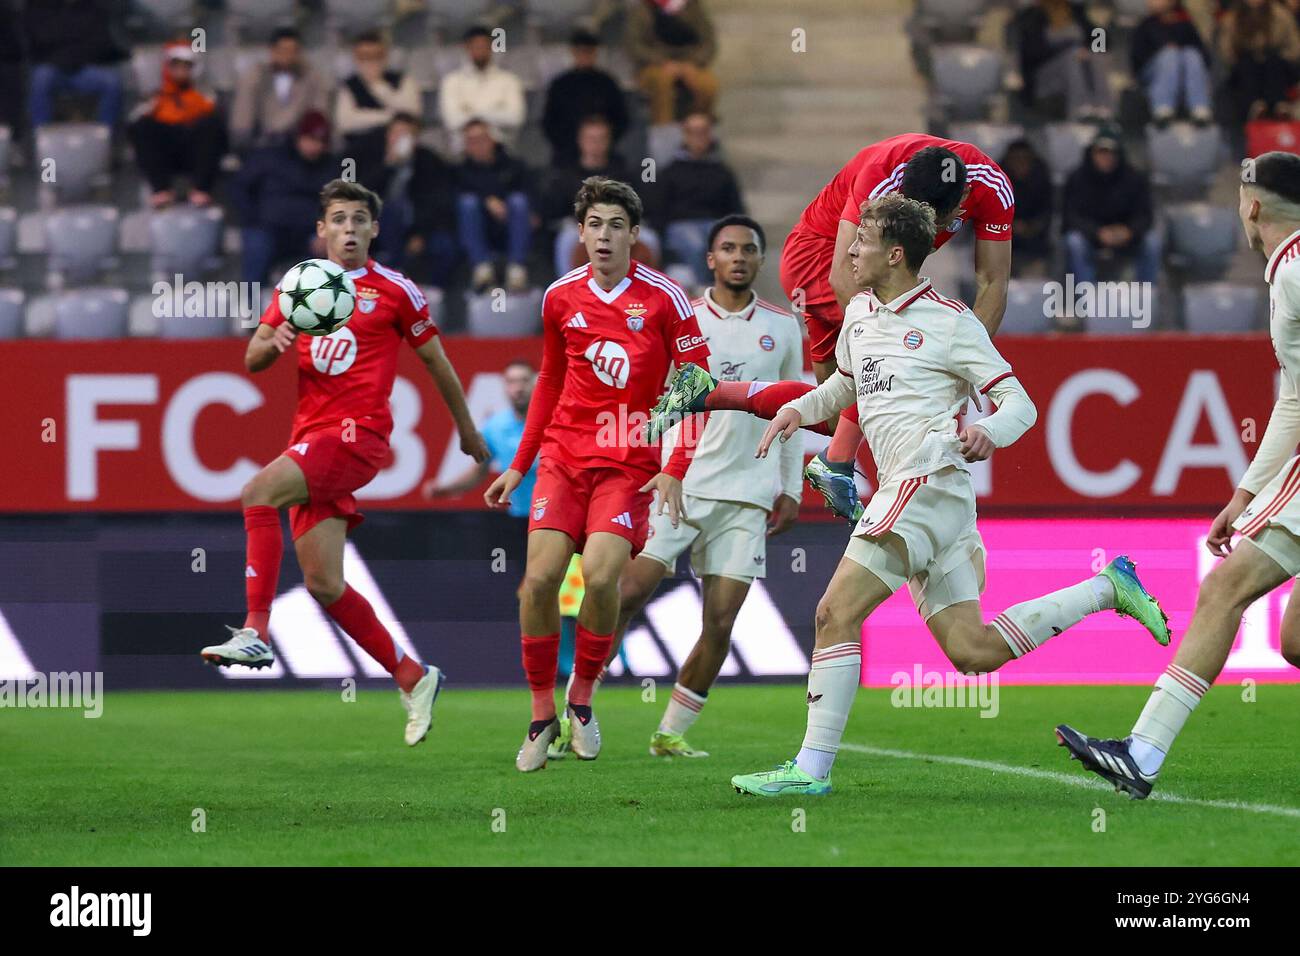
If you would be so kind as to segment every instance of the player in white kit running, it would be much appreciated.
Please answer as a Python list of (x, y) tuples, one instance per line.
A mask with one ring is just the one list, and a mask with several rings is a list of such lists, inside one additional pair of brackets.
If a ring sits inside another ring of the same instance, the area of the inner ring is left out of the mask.
[[(1126, 558), (1117, 558), (1099, 574), (1070, 587), (1013, 606), (985, 625), (979, 600), (984, 584), (984, 548), (976, 527), (975, 497), (968, 465), (1019, 439), (1036, 422), (1036, 408), (974, 314), (963, 304), (940, 295), (917, 273), (933, 244), (935, 220), (930, 206), (893, 193), (865, 204), (849, 257), (861, 292), (850, 300), (836, 347), (837, 370), (813, 391), (784, 405), (769, 425), (758, 448), (761, 457), (778, 436), (786, 441), (800, 426), (819, 422), (856, 401), (860, 425), (879, 469), (878, 485), (817, 608), (815, 648), (808, 683), (808, 729), (797, 757), (774, 770), (732, 777), (736, 791), (760, 796), (829, 793), (830, 773), (860, 680), (862, 623), (871, 612), (906, 583), (921, 617), (958, 671), (988, 672), (1035, 649), (1089, 615), (1108, 608), (1139, 619), (1160, 643), (1168, 643), (1169, 633), (1158, 605), (1141, 587)], [(960, 430), (954, 418), (973, 388), (997, 405), (995, 413)]]
[[(1300, 457), (1295, 455), (1300, 432), (1300, 155), (1269, 151), (1243, 167), (1239, 212), (1249, 246), (1267, 256), (1265, 276), (1270, 296), (1270, 335), (1281, 370), (1278, 396), (1260, 445), (1231, 500), (1213, 521), (1205, 546), (1223, 560), (1201, 582), (1194, 614), (1173, 661), (1160, 676), (1128, 739), (1093, 739), (1064, 724), (1057, 727), (1058, 741), (1089, 769), (1138, 800), (1148, 795), (1176, 735), (1225, 665), (1246, 607), (1300, 572)], [(1290, 663), (1300, 667), (1300, 601), (1290, 601), (1281, 624), (1281, 653)], [(1244, 547), (1232, 548), (1233, 531), (1241, 534)]]

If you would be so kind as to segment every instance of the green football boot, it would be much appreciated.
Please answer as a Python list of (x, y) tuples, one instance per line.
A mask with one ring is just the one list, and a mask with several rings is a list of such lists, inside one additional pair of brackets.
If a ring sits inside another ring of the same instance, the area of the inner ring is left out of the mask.
[(1136, 575), (1134, 562), (1127, 556), (1121, 554), (1099, 572), (1113, 584), (1116, 597), (1115, 611), (1122, 616), (1133, 618), (1149, 631), (1160, 645), (1167, 646), (1171, 639), (1168, 619), (1155, 597), (1148, 593)]
[(717, 381), (704, 369), (694, 363), (687, 363), (677, 368), (670, 380), (668, 388), (651, 411), (646, 428), (646, 440), (652, 443), (659, 439), (664, 433), (688, 415), (705, 411), (704, 402), (707, 396), (717, 386)]
[(831, 792), (831, 784), (829, 776), (823, 780), (813, 777), (797, 767), (795, 761), (791, 760), (773, 770), (769, 771), (734, 776), (731, 781), (736, 792), (767, 797), (772, 797), (789, 794), (825, 795)]

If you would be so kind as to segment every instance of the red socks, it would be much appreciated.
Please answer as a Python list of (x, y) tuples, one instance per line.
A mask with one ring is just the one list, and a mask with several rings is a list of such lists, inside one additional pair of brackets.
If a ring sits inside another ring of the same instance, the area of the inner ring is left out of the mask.
[(854, 405), (844, 408), (825, 454), (827, 460), (833, 462), (855, 462), (859, 447), (862, 442), (862, 433), (858, 420), (858, 408)]
[[(705, 399), (706, 410), (732, 410), (748, 412), (760, 418), (770, 420), (783, 405), (804, 395), (815, 387), (803, 382), (719, 382)], [(826, 435), (832, 434), (826, 422), (806, 426), (809, 430)]]
[(574, 667), (574, 679), (568, 693), (569, 704), (590, 705), (594, 683), (604, 667), (612, 645), (613, 634), (600, 635), (594, 634), (579, 623), (576, 628)]
[(369, 602), (350, 586), (346, 586), (343, 595), (325, 609), (326, 613), (367, 653), (384, 667), (394, 678), (401, 690), (409, 692), (424, 675), (424, 668), (419, 662), (402, 652), (378, 618)]
[(283, 551), (283, 540), (278, 509), (270, 506), (253, 506), (244, 509), (244, 520), (247, 536), (245, 577), (247, 614), (243, 627), (256, 629), (260, 638), (269, 643), (269, 612), (276, 592)]
[(537, 636), (522, 635), (522, 661), (532, 695), (532, 721), (555, 719), (556, 714), (554, 696), (560, 640), (559, 632), (553, 634)]

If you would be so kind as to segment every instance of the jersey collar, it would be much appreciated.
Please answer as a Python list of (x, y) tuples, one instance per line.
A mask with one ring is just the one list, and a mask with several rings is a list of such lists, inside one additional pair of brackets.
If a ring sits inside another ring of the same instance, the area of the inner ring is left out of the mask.
[(1276, 271), (1284, 256), (1300, 242), (1300, 230), (1297, 230), (1281, 243), (1276, 248), (1270, 257), (1266, 266), (1265, 276), (1266, 282), (1271, 284), (1275, 275)]
[(630, 267), (628, 275), (613, 288), (607, 292), (600, 287), (594, 280), (594, 268), (589, 264), (587, 285), (592, 293), (605, 304), (613, 304), (619, 297), (631, 284), (631, 273), (635, 265)]
[(349, 278), (355, 280), (366, 275), (369, 270), (374, 266), (374, 260), (369, 258), (364, 265), (356, 269), (345, 272), (345, 275)]
[(748, 305), (738, 312), (729, 312), (715, 302), (712, 295), (712, 286), (704, 290), (704, 301), (707, 309), (720, 319), (737, 318), (749, 321), (755, 312), (758, 300), (756, 292), (751, 289), (751, 299)]
[(898, 296), (890, 302), (882, 304), (880, 308), (900, 316), (905, 309), (929, 290), (932, 282), (927, 278), (921, 277), (919, 284), (910, 290)]

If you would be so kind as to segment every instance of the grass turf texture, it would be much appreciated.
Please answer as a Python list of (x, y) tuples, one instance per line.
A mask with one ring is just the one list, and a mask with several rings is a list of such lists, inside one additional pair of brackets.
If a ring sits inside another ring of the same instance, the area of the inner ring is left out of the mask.
[[(525, 692), (449, 690), (440, 698), (430, 739), (413, 750), (400, 741), (404, 718), (395, 691), (360, 689), (355, 703), (342, 703), (339, 691), (109, 693), (97, 721), (68, 710), (6, 710), (0, 714), (0, 863), (28, 865), (626, 864), (863, 865), (885, 864), (1222, 865), (1292, 864), (1300, 847), (1296, 817), (1150, 800), (1136, 803), (1116, 793), (973, 767), (841, 752), (830, 797), (766, 799), (735, 794), (729, 776), (770, 767), (796, 753), (804, 728), (804, 687), (723, 686), (716, 691), (690, 739), (714, 755), (700, 760), (650, 758), (646, 749), (667, 697), (661, 684), (658, 703), (643, 703), (639, 689), (607, 687), (595, 699), (605, 741), (597, 762), (566, 759), (530, 775), (515, 772), (512, 762), (529, 716)], [(887, 691), (860, 691), (845, 740), (861, 745), (983, 760), (1084, 776), (1056, 745), (1051, 727), (1062, 720), (1093, 734), (1125, 733), (1149, 693), (1143, 687), (1027, 688), (1002, 688), (997, 719), (980, 718), (976, 710), (893, 708)], [(1262, 685), (1251, 704), (1233, 687), (1214, 688), (1193, 716), (1157, 788), (1183, 797), (1300, 807), (1294, 784), (1294, 729), (1300, 721), (1300, 686)], [(206, 833), (191, 831), (194, 808), (206, 811)], [(1096, 807), (1105, 809), (1105, 832), (1093, 832)], [(795, 807), (806, 811), (805, 832), (795, 832)]]

